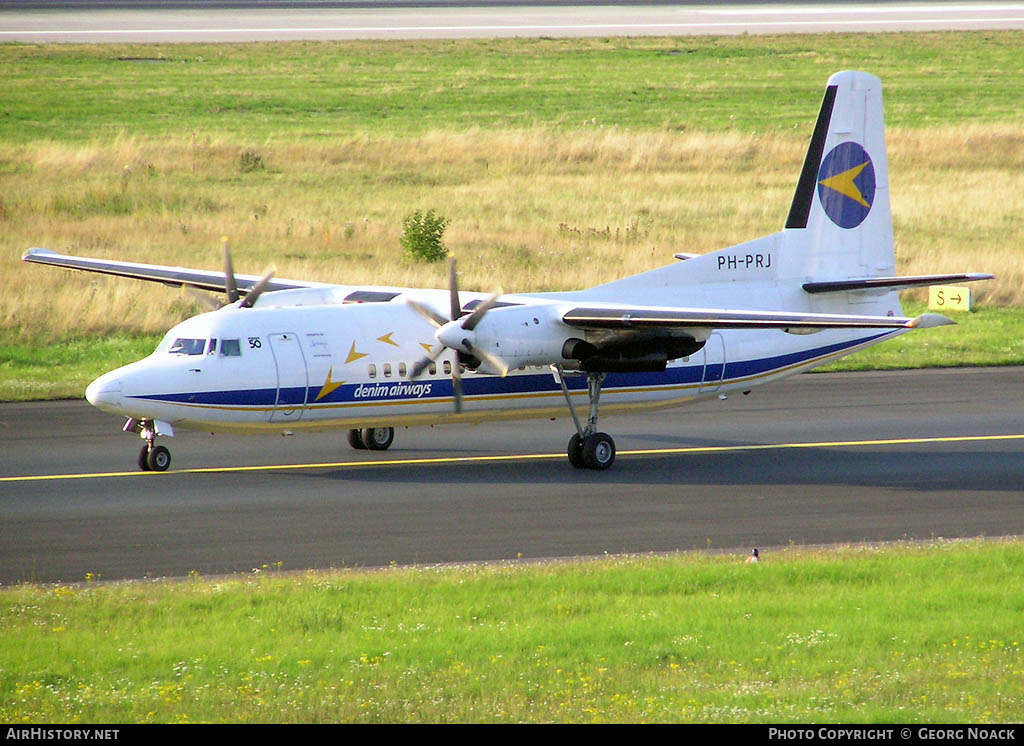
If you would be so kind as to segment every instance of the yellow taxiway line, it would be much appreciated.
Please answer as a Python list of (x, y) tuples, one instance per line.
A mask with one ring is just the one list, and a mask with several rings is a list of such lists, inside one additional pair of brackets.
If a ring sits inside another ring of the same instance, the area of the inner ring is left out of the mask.
[[(56, 480), (89, 479), (222, 473), (283, 471), (292, 470), (360, 468), (368, 467), (489, 463), (567, 458), (564, 452), (546, 453), (453, 457), (404, 458), (368, 461), (350, 461), (295, 464), (197, 468), (154, 472), (134, 471), (36, 475), (0, 477), (0, 483), (11, 483)], [(839, 441), (827, 441), (725, 446), (699, 446), (628, 450), (618, 451), (618, 456), (686, 455), (820, 448), (839, 448), (985, 442), (1024, 440), (1024, 434), (927, 437)]]

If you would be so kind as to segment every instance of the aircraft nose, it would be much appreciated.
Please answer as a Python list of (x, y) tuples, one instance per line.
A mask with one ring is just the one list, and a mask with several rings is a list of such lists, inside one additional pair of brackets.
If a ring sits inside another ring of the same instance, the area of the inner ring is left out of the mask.
[(94, 380), (86, 389), (86, 399), (94, 406), (102, 410), (114, 409), (120, 404), (121, 392), (123, 387), (123, 383), (119, 376), (109, 373)]

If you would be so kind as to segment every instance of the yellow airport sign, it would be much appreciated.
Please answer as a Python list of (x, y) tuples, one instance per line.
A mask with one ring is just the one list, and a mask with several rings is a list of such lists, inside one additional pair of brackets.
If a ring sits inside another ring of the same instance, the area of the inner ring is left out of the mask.
[(972, 311), (972, 302), (971, 289), (967, 287), (955, 286), (932, 286), (929, 290), (929, 297), (928, 306), (930, 310), (947, 311)]

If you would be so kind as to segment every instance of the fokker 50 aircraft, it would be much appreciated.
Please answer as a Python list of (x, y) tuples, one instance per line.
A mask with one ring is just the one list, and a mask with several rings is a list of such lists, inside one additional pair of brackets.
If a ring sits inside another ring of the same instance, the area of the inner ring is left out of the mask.
[(614, 439), (598, 430), (598, 414), (667, 407), (753, 387), (801, 372), (911, 330), (953, 323), (939, 315), (905, 318), (898, 299), (899, 288), (991, 278), (983, 273), (896, 277), (880, 79), (861, 72), (839, 72), (830, 78), (783, 231), (701, 256), (679, 254), (671, 265), (581, 291), (493, 296), (458, 291), (453, 264), (447, 290), (346, 286), (235, 275), (226, 248), (224, 273), (61, 255), (37, 248), (25, 253), (25, 261), (227, 293), (227, 306), (177, 324), (149, 357), (101, 376), (85, 391), (89, 401), (101, 410), (128, 417), (124, 430), (138, 433), (145, 442), (137, 461), (143, 470), (166, 470), (170, 451), (154, 442), (178, 428), (239, 432), (347, 429), (352, 447), (382, 450), (392, 444), (394, 426), (571, 415), (576, 430), (568, 444), (568, 460), (579, 468), (606, 469), (615, 461)]

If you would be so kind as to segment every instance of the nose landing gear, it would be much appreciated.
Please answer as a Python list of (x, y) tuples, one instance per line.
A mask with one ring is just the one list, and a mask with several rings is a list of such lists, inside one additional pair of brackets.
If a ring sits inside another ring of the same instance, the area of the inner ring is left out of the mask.
[(170, 464), (171, 458), (169, 450), (163, 446), (151, 446), (147, 444), (142, 447), (139, 455), (138, 464), (141, 470), (146, 471), (166, 471)]
[(169, 468), (171, 461), (170, 450), (163, 446), (154, 445), (155, 438), (159, 435), (173, 435), (173, 431), (168, 423), (152, 420), (137, 420), (129, 418), (124, 427), (124, 432), (136, 432), (146, 443), (140, 451), (137, 464), (142, 471), (165, 471)]

